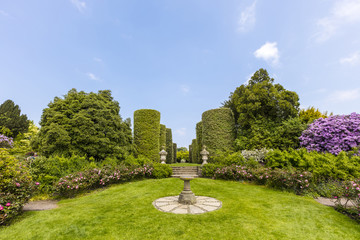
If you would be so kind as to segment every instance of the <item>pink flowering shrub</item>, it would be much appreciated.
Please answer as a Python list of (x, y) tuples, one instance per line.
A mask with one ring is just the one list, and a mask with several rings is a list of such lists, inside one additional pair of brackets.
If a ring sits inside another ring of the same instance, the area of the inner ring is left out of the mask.
[(118, 166), (114, 168), (110, 168), (106, 167), (99, 169), (93, 169), (79, 172), (62, 177), (55, 185), (54, 189), (56, 194), (66, 197), (70, 197), (75, 195), (78, 193), (90, 190), (107, 186), (111, 184), (118, 183), (126, 182), (137, 179), (148, 178), (157, 178), (168, 177), (172, 174), (172, 170), (168, 171), (169, 166), (161, 164), (155, 164), (145, 165), (143, 167), (133, 166)]
[(0, 225), (8, 223), (13, 218), (21, 213), (23, 205), (29, 200), (33, 192), (36, 185), (32, 181), (32, 179), (26, 166), (25, 166), (12, 156), (4, 149), (0, 149)]
[(5, 136), (6, 135), (0, 134), (0, 148), (12, 148), (14, 143), (13, 142), (13, 138)]
[(338, 210), (339, 210), (346, 213), (356, 220), (360, 221), (360, 179), (357, 179), (353, 181), (347, 181), (342, 183), (342, 188), (334, 198), (338, 200), (336, 201)]
[(274, 169), (262, 167), (250, 167), (234, 165), (218, 168), (215, 172), (213, 178), (216, 179), (237, 180), (250, 181), (257, 183), (257, 184), (266, 185), (274, 188), (286, 190), (292, 190), (297, 194), (301, 194), (305, 190), (309, 188), (312, 181), (312, 175), (310, 172), (296, 171), (292, 171), (281, 169)]
[(327, 118), (319, 118), (309, 125), (308, 129), (303, 132), (300, 138), (300, 145), (305, 148), (309, 151), (328, 152), (337, 155), (342, 151), (350, 151), (351, 149), (360, 145), (360, 114), (354, 113), (348, 115), (339, 115), (331, 116)]

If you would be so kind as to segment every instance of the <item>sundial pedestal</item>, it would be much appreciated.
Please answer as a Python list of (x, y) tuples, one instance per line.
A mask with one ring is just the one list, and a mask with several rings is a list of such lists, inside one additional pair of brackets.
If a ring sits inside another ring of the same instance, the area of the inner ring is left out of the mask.
[(180, 193), (178, 202), (182, 204), (188, 205), (192, 205), (196, 203), (196, 199), (195, 194), (191, 191), (190, 186), (190, 181), (194, 178), (192, 177), (181, 177), (180, 179), (184, 181), (184, 188), (182, 192)]

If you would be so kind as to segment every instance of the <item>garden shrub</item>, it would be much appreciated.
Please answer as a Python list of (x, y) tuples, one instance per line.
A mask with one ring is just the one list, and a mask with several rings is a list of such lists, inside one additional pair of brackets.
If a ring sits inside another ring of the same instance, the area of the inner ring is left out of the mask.
[(198, 149), (197, 156), (198, 162), (196, 163), (200, 163), (202, 162), (201, 159), (200, 151), (202, 151), (203, 144), (202, 137), (203, 126), (202, 125), (202, 121), (201, 121), (196, 124), (196, 137)]
[(344, 152), (339, 153), (337, 156), (329, 153), (320, 153), (315, 151), (307, 152), (306, 149), (300, 149), (296, 150), (290, 149), (286, 151), (275, 150), (268, 153), (266, 159), (266, 164), (268, 167), (285, 168), (289, 169), (294, 168), (300, 169), (304, 171), (310, 171), (313, 173), (313, 177), (319, 180), (335, 179), (344, 180), (349, 180), (354, 179), (360, 177), (360, 156), (349, 155)]
[(315, 109), (315, 107), (309, 107), (305, 110), (306, 109), (301, 109), (299, 113), (299, 117), (301, 121), (305, 124), (310, 124), (316, 120), (316, 119), (323, 118), (327, 118), (327, 112), (323, 113), (321, 113), (319, 109)]
[(360, 145), (360, 114), (354, 113), (348, 115), (341, 115), (331, 116), (325, 119), (323, 118), (319, 118), (309, 125), (308, 129), (304, 131), (300, 138), (300, 142), (301, 146), (306, 148), (309, 152), (313, 150), (320, 152), (329, 152), (336, 155), (343, 151), (350, 151), (351, 149)]
[(13, 140), (13, 138), (5, 136), (6, 135), (0, 134), (0, 148), (12, 148), (14, 143)]
[(160, 136), (160, 112), (150, 109), (142, 109), (134, 111), (134, 144), (138, 155), (142, 155), (146, 157), (155, 162), (160, 162), (159, 152), (160, 146), (159, 140)]
[(206, 177), (213, 178), (216, 170), (219, 168), (223, 167), (224, 166), (217, 164), (209, 163), (204, 165), (200, 168), (202, 169), (201, 172), (202, 177)]
[(0, 148), (0, 225), (8, 223), (9, 221), (22, 212), (22, 208), (24, 205), (30, 198), (34, 191), (35, 184), (32, 181), (32, 179), (26, 166), (20, 162), (8, 153), (7, 150)]
[(175, 143), (173, 143), (173, 159), (174, 157), (173, 162), (176, 163), (177, 161), (177, 144)]
[(160, 133), (159, 146), (160, 146), (159, 150), (160, 152), (163, 146), (166, 147), (166, 126), (162, 124), (160, 124)]
[(154, 163), (152, 164), (153, 170), (152, 177), (157, 178), (166, 178), (171, 176), (172, 174), (172, 169), (169, 165), (165, 164), (158, 163)]
[(188, 160), (191, 164), (192, 160), (192, 145), (189, 145), (189, 152), (188, 150), (189, 154)]
[(214, 156), (216, 150), (224, 151), (229, 150), (234, 150), (233, 146), (235, 138), (235, 122), (234, 117), (232, 111), (228, 108), (220, 108), (206, 111), (202, 114), (202, 142), (207, 148), (210, 154), (210, 158)]
[(197, 141), (198, 140), (194, 139), (192, 141), (192, 158), (191, 156), (192, 161), (190, 162), (195, 163), (197, 163), (199, 161), (198, 158), (198, 154), (196, 153), (200, 152), (198, 148)]
[[(342, 190), (337, 193), (339, 194), (333, 197), (337, 199), (336, 203), (337, 205), (337, 209), (338, 210), (347, 214), (353, 218), (359, 221), (360, 221), (360, 179), (357, 179), (353, 181), (346, 181), (342, 183)], [(345, 200), (343, 204), (341, 200)]]
[[(173, 147), (172, 134), (172, 130), (170, 128), (166, 128), (166, 150), (167, 154), (166, 159), (166, 163), (170, 164), (173, 163)], [(159, 155), (158, 153), (158, 157), (159, 159)]]

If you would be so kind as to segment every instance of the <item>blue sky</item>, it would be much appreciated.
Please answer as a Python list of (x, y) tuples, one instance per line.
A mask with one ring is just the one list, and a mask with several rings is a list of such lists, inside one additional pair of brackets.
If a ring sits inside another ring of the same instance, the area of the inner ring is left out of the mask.
[(43, 110), (55, 96), (61, 97), (72, 88), (88, 92), (109, 89), (121, 107), (120, 113), (123, 118), (132, 118), (135, 110), (145, 108), (155, 109), (161, 112), (161, 122), (172, 129), (174, 142), (181, 146), (188, 146), (195, 137), (195, 126), (204, 111), (219, 107), (237, 87), (246, 82), (258, 68), (265, 68), (275, 80), (287, 89), (299, 93), (301, 107), (315, 106), (321, 110), (341, 114), (360, 113), (360, 0), (312, 0), (302, 1), (228, 0), (224, 1), (206, 0), (165, 0), (143, 1), (135, 0), (121, 1), (99, 0), (24, 0), (10, 1), (0, 0), (0, 103), (11, 98), (30, 119), (39, 122)]

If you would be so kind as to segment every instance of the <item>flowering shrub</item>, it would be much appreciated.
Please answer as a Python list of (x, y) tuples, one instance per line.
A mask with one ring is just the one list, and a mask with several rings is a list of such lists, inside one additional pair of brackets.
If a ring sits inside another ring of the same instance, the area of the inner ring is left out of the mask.
[(304, 147), (309, 151), (314, 150), (320, 152), (329, 152), (333, 154), (338, 155), (342, 151), (348, 151), (355, 147), (360, 146), (360, 114), (354, 113), (348, 115), (339, 115), (331, 116), (325, 119), (321, 118), (317, 119), (313, 123), (309, 125), (308, 129), (303, 132), (300, 138), (300, 145)]
[(69, 197), (81, 192), (106, 186), (110, 184), (124, 182), (145, 177), (151, 177), (153, 173), (153, 167), (147, 165), (143, 167), (134, 168), (123, 166), (118, 167), (115, 169), (111, 169), (107, 168), (87, 170), (82, 172), (71, 174), (61, 178), (55, 187), (55, 192), (60, 195)]
[(274, 169), (262, 167), (255, 168), (235, 165), (218, 168), (215, 172), (213, 178), (217, 179), (238, 180), (243, 180), (252, 181), (258, 184), (265, 185), (275, 188), (292, 190), (297, 194), (301, 194), (304, 190), (308, 189), (312, 180), (312, 174), (309, 172), (296, 171), (292, 172), (288, 171), (288, 170)]
[(6, 135), (0, 134), (0, 148), (12, 148), (14, 143), (13, 142), (13, 138), (5, 136)]
[[(357, 220), (360, 220), (360, 179), (356, 179), (358, 180), (343, 182), (342, 187), (343, 185), (342, 191), (338, 192), (338, 195), (337, 195), (333, 197), (337, 199), (336, 204), (337, 202), (337, 207), (339, 210), (348, 214), (352, 217)], [(342, 203), (341, 199), (346, 199)]]
[(23, 165), (10, 155), (8, 153), (5, 149), (0, 149), (0, 225), (7, 223), (17, 215), (20, 214), (23, 206), (30, 198), (36, 184), (33, 183), (30, 175), (26, 166)]
[(264, 162), (266, 155), (271, 151), (273, 150), (269, 149), (271, 150), (264, 148), (261, 149), (249, 150), (242, 150), (241, 153), (243, 157), (247, 160), (249, 160), (251, 158), (258, 162)]

